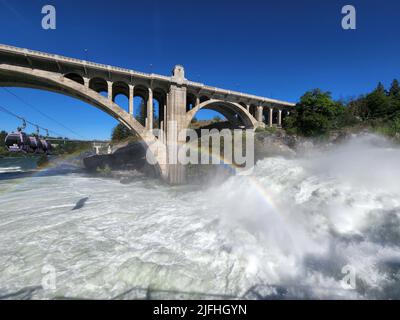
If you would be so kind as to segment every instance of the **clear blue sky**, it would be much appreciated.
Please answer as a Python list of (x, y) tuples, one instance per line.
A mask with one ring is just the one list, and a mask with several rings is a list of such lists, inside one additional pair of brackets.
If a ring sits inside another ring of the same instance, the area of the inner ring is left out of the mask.
[[(152, 72), (168, 75), (175, 64), (184, 64), (188, 79), (229, 89), (296, 102), (306, 90), (317, 87), (331, 91), (335, 98), (346, 98), (368, 92), (381, 80), (387, 87), (393, 78), (400, 78), (400, 0), (357, 0), (335, 1), (307, 0), (209, 1), (121, 0), (105, 1), (83, 0), (54, 1), (20, 0), (0, 0), (0, 43), (29, 48), (123, 67), (145, 72)], [(116, 121), (98, 110), (72, 98), (40, 91), (10, 88), (12, 91), (86, 138), (108, 138)], [(8, 93), (0, 89), (0, 102), (15, 112), (65, 135), (73, 137), (70, 133), (56, 123), (51, 122), (19, 101)], [(57, 30), (47, 32), (41, 28), (41, 7), (46, 4), (53, 4), (57, 10)], [(344, 31), (341, 27), (341, 7), (347, 4), (353, 4), (357, 10), (357, 31)], [(13, 130), (19, 122), (0, 113), (0, 129)]]

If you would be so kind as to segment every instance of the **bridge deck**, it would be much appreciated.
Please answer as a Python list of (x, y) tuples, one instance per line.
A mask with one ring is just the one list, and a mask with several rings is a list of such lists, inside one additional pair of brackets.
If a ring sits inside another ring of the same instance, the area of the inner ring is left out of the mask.
[[(149, 74), (124, 68), (97, 63), (43, 52), (6, 45), (0, 44), (0, 53), (8, 53), (14, 55), (19, 55), (26, 58), (39, 59), (54, 63), (58, 65), (62, 64), (69, 65), (85, 69), (92, 69), (105, 72), (118, 74), (129, 77), (130, 79), (137, 78), (149, 81), (157, 81), (169, 83), (173, 83), (173, 78), (171, 77), (155, 74)], [(296, 104), (288, 102), (239, 92), (206, 85), (205, 84), (191, 81), (185, 79), (184, 85), (199, 92), (204, 92), (219, 95), (233, 97), (238, 100), (245, 100), (259, 104), (269, 104), (287, 107), (292, 107)]]

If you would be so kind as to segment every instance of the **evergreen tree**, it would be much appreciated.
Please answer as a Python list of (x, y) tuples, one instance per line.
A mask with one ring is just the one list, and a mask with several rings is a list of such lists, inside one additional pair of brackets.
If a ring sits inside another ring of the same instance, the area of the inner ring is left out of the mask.
[(120, 123), (113, 129), (112, 136), (112, 141), (115, 142), (121, 141), (131, 136), (133, 136), (132, 132), (124, 125)]
[(5, 131), (1, 131), (0, 134), (0, 155), (5, 154), (6, 154), (7, 150), (5, 144), (5, 139), (7, 135), (7, 132)]
[(399, 98), (400, 100), (400, 88), (399, 81), (396, 79), (394, 79), (391, 85), (391, 87), (389, 91), (389, 96), (395, 98)]
[(383, 86), (382, 82), (379, 82), (376, 89), (375, 90), (377, 93), (382, 94), (386, 94), (386, 91), (384, 85)]
[[(146, 125), (147, 113), (147, 103), (142, 99), (140, 103), (137, 116), (136, 115), (136, 120), (142, 124), (144, 126)], [(159, 126), (159, 119), (155, 105), (154, 101), (153, 104), (153, 128), (158, 128)]]
[(0, 147), (5, 147), (5, 139), (7, 135), (7, 132), (3, 130), (3, 131), (0, 132)]
[(366, 96), (366, 104), (371, 118), (376, 119), (382, 117), (384, 117), (390, 110), (390, 102), (389, 98), (386, 93), (385, 89), (382, 83), (380, 81), (377, 87), (373, 92)]
[(147, 115), (147, 108), (144, 100), (141, 100), (141, 102), (139, 108), (139, 115), (137, 120), (144, 126), (145, 126)]

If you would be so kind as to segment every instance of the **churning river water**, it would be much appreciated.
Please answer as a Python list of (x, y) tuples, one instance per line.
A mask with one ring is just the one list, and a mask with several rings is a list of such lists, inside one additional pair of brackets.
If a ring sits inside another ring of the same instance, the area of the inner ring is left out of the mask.
[[(44, 299), (51, 298), (186, 298), (239, 297), (252, 299), (267, 298), (350, 298), (400, 298), (400, 149), (382, 138), (370, 134), (353, 138), (342, 144), (319, 150), (313, 150), (295, 158), (272, 157), (259, 161), (250, 175), (236, 175), (221, 183), (208, 186), (192, 186), (170, 187), (156, 180), (140, 179), (125, 185), (116, 180), (89, 176), (73, 167), (63, 165), (26, 176), (14, 172), (31, 170), (23, 160), (2, 159), (0, 163), (0, 297)], [(52, 287), (41, 286), (50, 269), (55, 278)], [(355, 285), (345, 286), (343, 280), (349, 270), (355, 277)]]

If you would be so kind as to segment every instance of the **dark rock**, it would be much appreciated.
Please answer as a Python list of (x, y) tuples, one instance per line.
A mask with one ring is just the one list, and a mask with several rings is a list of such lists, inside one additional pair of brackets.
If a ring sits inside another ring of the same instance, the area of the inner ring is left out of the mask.
[(83, 159), (84, 167), (90, 172), (107, 171), (108, 176), (114, 177), (113, 171), (137, 171), (148, 176), (154, 177), (157, 175), (157, 171), (154, 166), (148, 163), (146, 158), (147, 146), (142, 142), (135, 142), (133, 143), (127, 144), (117, 149), (114, 153), (107, 155), (94, 155)]
[(106, 166), (111, 164), (112, 160), (112, 159), (111, 155), (93, 155), (83, 159), (83, 163), (86, 169), (91, 172), (95, 172), (99, 169), (103, 169), (107, 167)]

